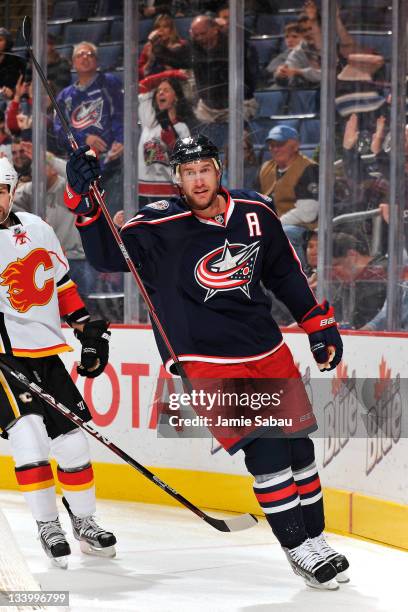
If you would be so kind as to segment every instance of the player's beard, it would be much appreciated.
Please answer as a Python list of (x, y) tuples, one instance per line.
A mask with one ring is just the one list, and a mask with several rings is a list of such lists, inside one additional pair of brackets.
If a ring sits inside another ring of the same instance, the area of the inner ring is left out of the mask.
[(187, 204), (191, 210), (198, 212), (203, 211), (209, 208), (213, 204), (214, 204), (217, 198), (218, 194), (219, 187), (214, 189), (208, 193), (208, 197), (204, 200), (198, 200), (193, 194), (191, 195), (183, 194)]

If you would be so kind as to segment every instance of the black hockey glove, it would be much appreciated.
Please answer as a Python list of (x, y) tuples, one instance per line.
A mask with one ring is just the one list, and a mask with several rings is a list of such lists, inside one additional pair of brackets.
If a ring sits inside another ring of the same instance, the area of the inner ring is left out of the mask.
[(91, 152), (89, 145), (84, 145), (71, 154), (66, 166), (66, 171), (69, 185), (74, 192), (79, 195), (88, 194), (90, 189), (90, 184), (99, 178), (101, 174), (100, 164), (94, 152)]
[(300, 325), (309, 336), (310, 347), (318, 366), (321, 371), (329, 371), (335, 368), (341, 362), (343, 351), (343, 344), (337, 328), (337, 324), (335, 320), (333, 307), (330, 307), (326, 299), (322, 304), (318, 304), (307, 313), (301, 320)]
[(81, 361), (77, 368), (78, 375), (94, 378), (103, 372), (107, 364), (109, 356), (109, 343), (111, 332), (108, 330), (109, 322), (104, 320), (96, 320), (85, 323), (82, 333), (77, 329), (73, 330), (75, 335), (81, 343), (82, 347), (81, 356)]

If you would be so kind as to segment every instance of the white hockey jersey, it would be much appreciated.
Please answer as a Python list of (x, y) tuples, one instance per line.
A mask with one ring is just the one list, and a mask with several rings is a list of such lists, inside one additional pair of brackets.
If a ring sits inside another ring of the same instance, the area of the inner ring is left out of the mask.
[(51, 226), (35, 215), (24, 212), (17, 215), (12, 213), (11, 218), (15, 224), (7, 228), (0, 226), (0, 353), (5, 353), (20, 357), (41, 357), (73, 350), (66, 342), (61, 329), (60, 317), (83, 307), (83, 303), (69, 274), (69, 266), (58, 239)]

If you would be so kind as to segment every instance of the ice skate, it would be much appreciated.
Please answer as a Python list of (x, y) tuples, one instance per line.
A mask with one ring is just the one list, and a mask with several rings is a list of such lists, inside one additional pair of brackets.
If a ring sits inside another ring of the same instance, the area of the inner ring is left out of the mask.
[(65, 533), (62, 529), (58, 517), (56, 520), (43, 522), (41, 521), (37, 521), (39, 539), (44, 550), (47, 555), (51, 560), (53, 566), (62, 569), (66, 569), (68, 566), (67, 556), (71, 554), (71, 549), (65, 537)]
[(313, 547), (310, 539), (308, 539), (296, 548), (290, 549), (282, 547), (294, 572), (298, 575), (302, 577), (307, 585), (313, 588), (320, 589), (334, 590), (340, 588), (334, 579), (337, 573), (335, 567), (316, 551)]
[(325, 538), (323, 532), (315, 538), (311, 538), (311, 542), (313, 547), (324, 559), (332, 564), (335, 568), (337, 572), (336, 579), (338, 583), (346, 583), (350, 580), (346, 570), (349, 568), (349, 563), (347, 559), (344, 555), (340, 554), (330, 547)]
[(115, 547), (116, 539), (113, 533), (107, 531), (99, 526), (96, 522), (93, 516), (81, 518), (74, 515), (71, 510), (67, 501), (63, 496), (63, 503), (67, 510), (71, 520), (74, 536), (79, 542), (81, 551), (86, 554), (105, 557), (115, 557), (116, 553)]

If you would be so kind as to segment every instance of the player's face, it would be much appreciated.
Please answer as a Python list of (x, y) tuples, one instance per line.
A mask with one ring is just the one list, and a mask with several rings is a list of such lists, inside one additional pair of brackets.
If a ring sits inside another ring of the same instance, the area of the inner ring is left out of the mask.
[(174, 106), (176, 102), (176, 95), (174, 90), (171, 86), (167, 81), (163, 81), (159, 86), (156, 92), (156, 102), (159, 110), (168, 110)]
[(212, 160), (199, 160), (181, 165), (180, 170), (181, 182), (180, 186), (184, 194), (188, 204), (193, 210), (202, 211), (209, 207), (217, 198), (219, 183), (219, 173), (216, 169)]
[(0, 184), (0, 224), (4, 223), (8, 217), (10, 210), (10, 199), (9, 186), (4, 184)]

